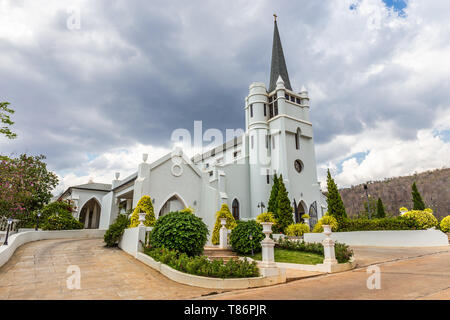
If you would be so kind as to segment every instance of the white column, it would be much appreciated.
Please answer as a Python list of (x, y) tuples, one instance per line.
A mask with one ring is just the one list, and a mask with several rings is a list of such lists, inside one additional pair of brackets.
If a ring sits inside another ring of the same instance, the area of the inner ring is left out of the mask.
[(271, 227), (272, 228), (273, 223), (269, 223), (265, 222), (261, 223), (263, 227), (263, 233), (267, 236), (261, 241), (262, 249), (262, 262), (261, 266), (264, 268), (275, 268), (276, 266), (274, 256), (274, 250), (275, 242), (270, 238), (270, 234), (272, 233)]
[(87, 229), (89, 225), (90, 215), (90, 208), (88, 207), (86, 207), (86, 211), (84, 224), (84, 228)]
[(219, 247), (222, 249), (226, 249), (228, 246), (228, 231), (226, 227), (225, 228), (226, 222), (226, 218), (222, 218), (221, 220), (221, 224), (222, 226), (220, 230), (220, 242)]

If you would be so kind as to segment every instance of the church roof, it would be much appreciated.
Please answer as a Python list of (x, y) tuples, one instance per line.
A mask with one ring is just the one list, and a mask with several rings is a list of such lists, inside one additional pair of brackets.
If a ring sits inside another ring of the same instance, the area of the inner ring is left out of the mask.
[(274, 22), (274, 30), (273, 43), (272, 54), (271, 67), (270, 78), (269, 93), (276, 89), (276, 83), (280, 75), (283, 80), (286, 88), (292, 91), (292, 89), (289, 78), (285, 60), (281, 42), (276, 19)]
[(71, 188), (82, 189), (94, 190), (103, 191), (110, 191), (111, 189), (111, 184), (93, 183), (86, 183), (88, 184), (84, 184), (71, 187)]

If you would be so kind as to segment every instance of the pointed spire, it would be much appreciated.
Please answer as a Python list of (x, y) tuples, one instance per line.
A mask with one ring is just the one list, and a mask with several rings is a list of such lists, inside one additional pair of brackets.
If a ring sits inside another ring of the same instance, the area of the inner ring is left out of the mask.
[(286, 89), (292, 90), (289, 78), (285, 60), (282, 47), (276, 20), (277, 17), (274, 13), (274, 27), (273, 46), (272, 51), (271, 70), (270, 79), (269, 92), (275, 90), (277, 81), (279, 76), (283, 79)]

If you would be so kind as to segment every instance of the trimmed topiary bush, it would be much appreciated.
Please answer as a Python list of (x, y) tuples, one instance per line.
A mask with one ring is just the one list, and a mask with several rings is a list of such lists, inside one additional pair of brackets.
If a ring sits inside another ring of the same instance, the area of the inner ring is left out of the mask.
[(427, 212), (418, 210), (413, 210), (405, 213), (401, 218), (406, 220), (411, 226), (411, 227), (419, 230), (423, 230), (435, 227), (438, 225), (438, 220), (434, 217), (432, 213)]
[(220, 240), (220, 235), (221, 223), (220, 219), (225, 218), (226, 218), (226, 223), (225, 227), (230, 230), (234, 229), (237, 225), (235, 220), (229, 209), (228, 205), (224, 203), (221, 207), (220, 211), (216, 211), (216, 220), (213, 231), (211, 240), (212, 244), (217, 245), (219, 244)]
[(146, 214), (144, 224), (146, 226), (154, 226), (156, 221), (154, 213), (154, 210), (151, 198), (150, 196), (143, 196), (139, 201), (131, 216), (130, 221), (130, 226), (128, 227), (132, 228), (136, 227), (140, 224), (139, 219), (139, 213), (141, 212), (145, 212)]
[(298, 224), (293, 224), (289, 225), (286, 229), (286, 235), (289, 236), (301, 236), (305, 233), (311, 232), (310, 231), (310, 229), (308, 225), (300, 223), (296, 223)]
[(203, 254), (202, 253), (207, 240), (207, 236), (209, 232), (207, 226), (202, 220), (202, 219), (186, 211), (184, 212), (171, 212), (158, 219), (151, 234), (151, 247), (164, 248), (177, 251), (191, 256)]
[(104, 243), (105, 241), (107, 247), (112, 247), (117, 245), (120, 240), (121, 236), (123, 235), (124, 231), (128, 226), (130, 222), (130, 221), (127, 216), (123, 214), (119, 214), (114, 223), (110, 225), (104, 236)]
[[(232, 230), (230, 237), (230, 242), (232, 247), (235, 252), (242, 254), (247, 254), (251, 253), (253, 246), (253, 252), (255, 253), (261, 251), (261, 241), (266, 237), (262, 232), (262, 226), (254, 220), (250, 220), (248, 221), (242, 221), (238, 222), (237, 226)], [(252, 240), (248, 237), (252, 234)]]
[(314, 227), (313, 230), (314, 233), (322, 233), (323, 231), (323, 225), (331, 225), (331, 230), (333, 231), (337, 231), (339, 227), (338, 223), (335, 217), (330, 215), (329, 216), (327, 212), (326, 215), (321, 218)]
[(447, 216), (441, 220), (440, 225), (440, 229), (444, 232), (449, 233), (450, 231), (450, 215)]

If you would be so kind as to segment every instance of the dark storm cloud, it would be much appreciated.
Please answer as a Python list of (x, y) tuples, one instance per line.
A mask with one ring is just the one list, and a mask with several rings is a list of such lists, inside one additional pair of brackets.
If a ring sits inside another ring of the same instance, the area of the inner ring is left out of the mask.
[[(409, 73), (399, 67), (390, 69), (376, 77), (360, 82), (355, 75), (366, 70), (372, 64), (382, 64), (391, 59), (399, 45), (415, 35), (404, 28), (383, 29), (373, 42), (361, 43), (361, 39), (345, 32), (327, 47), (323, 45), (330, 35), (326, 30), (333, 22), (334, 6), (322, 1), (281, 1), (276, 3), (236, 1), (230, 2), (206, 1), (85, 1), (81, 7), (81, 30), (67, 30), (68, 9), (58, 1), (46, 4), (55, 10), (45, 10), (46, 2), (42, 2), (41, 14), (46, 17), (34, 24), (28, 21), (20, 22), (33, 28), (33, 39), (22, 42), (0, 37), (0, 72), (8, 75), (0, 78), (1, 100), (10, 101), (17, 112), (14, 116), (19, 139), (12, 142), (0, 142), (2, 153), (25, 152), (46, 154), (53, 170), (67, 170), (88, 159), (87, 154), (100, 154), (116, 147), (126, 147), (136, 143), (168, 147), (171, 132), (180, 126), (192, 130), (194, 120), (203, 120), (203, 128), (244, 128), (244, 99), (251, 81), (268, 82), (273, 28), (271, 13), (279, 14), (279, 26), (292, 84), (297, 92), (303, 84), (323, 90), (324, 96), (316, 100), (313, 95), (311, 113), (316, 142), (325, 143), (337, 134), (355, 134), (385, 119), (413, 124), (399, 129), (398, 135), (404, 138), (413, 137), (418, 129), (429, 126), (434, 116), (432, 110), (424, 116), (423, 109), (440, 103), (449, 94), (429, 88), (410, 93), (402, 91), (401, 83), (407, 80)], [(23, 1), (16, 4), (23, 11), (31, 10), (31, 2)], [(409, 93), (409, 101), (401, 97)]]

